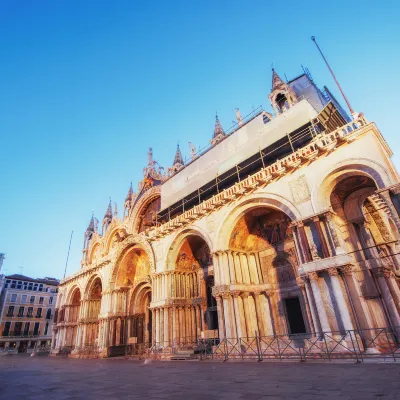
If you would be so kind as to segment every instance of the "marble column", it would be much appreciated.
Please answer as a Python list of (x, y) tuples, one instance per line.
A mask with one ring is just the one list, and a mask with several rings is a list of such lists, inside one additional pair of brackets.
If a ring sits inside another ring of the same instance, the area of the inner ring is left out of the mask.
[(308, 322), (309, 327), (311, 332), (317, 332), (317, 330), (315, 326), (314, 327), (315, 316), (315, 312), (310, 304), (311, 301), (309, 291), (311, 290), (306, 288), (307, 284), (309, 285), (309, 283), (305, 279), (298, 277), (297, 276), (296, 281), (301, 290), (306, 310), (306, 311)]
[(302, 248), (303, 250), (303, 254), (305, 263), (311, 262), (312, 260), (310, 249), (310, 248), (305, 230), (304, 225), (304, 223), (300, 222), (298, 224), (297, 222), (297, 227), (299, 234), (300, 239)]
[(236, 252), (233, 252), (233, 257), (235, 268), (235, 274), (237, 282), (237, 283), (241, 283), (245, 282), (243, 280), (241, 264), (240, 258), (240, 254)]
[(239, 305), (239, 299), (240, 292), (238, 291), (233, 291), (235, 292), (231, 292), (233, 298), (233, 302), (235, 314), (235, 318), (236, 324), (237, 334), (238, 338), (242, 338), (246, 336), (246, 330), (245, 326), (244, 315), (241, 313)]
[(154, 309), (156, 320), (155, 332), (154, 332), (156, 339), (156, 344), (158, 347), (160, 340), (160, 314), (159, 309)]
[(352, 322), (351, 317), (345, 298), (342, 288), (337, 268), (332, 267), (328, 269), (328, 274), (329, 274), (332, 287), (338, 308), (341, 319), (343, 324), (343, 328), (347, 331), (348, 330), (355, 330)]
[(222, 299), (220, 295), (216, 295), (218, 296), (215, 296), (217, 304), (218, 323), (219, 337), (220, 339), (224, 339), (226, 336), (224, 320), (224, 311), (223, 306)]
[(197, 330), (196, 317), (196, 313), (195, 306), (192, 306), (190, 310), (191, 314), (192, 332), (191, 336), (193, 341), (197, 340)]
[(379, 267), (375, 272), (375, 274), (382, 296), (383, 300), (385, 304), (390, 317), (392, 326), (395, 331), (398, 338), (400, 338), (400, 318), (399, 313), (394, 300), (391, 293), (386, 279), (390, 277), (391, 271), (383, 267)]
[(313, 220), (319, 241), (321, 245), (322, 250), (323, 258), (327, 258), (331, 256), (330, 255), (328, 247), (322, 228), (320, 218), (317, 216), (313, 218)]
[(235, 271), (235, 267), (233, 258), (232, 251), (225, 251), (224, 254), (224, 260), (226, 260), (227, 266), (228, 264), (230, 280), (230, 284), (235, 284), (237, 281)]
[(400, 312), (400, 289), (395, 279), (395, 278), (393, 271), (390, 271), (390, 270), (386, 272), (385, 278), (387, 282), (389, 289), (391, 293), (396, 306), (399, 312)]
[(265, 330), (263, 318), (263, 314), (261, 304), (260, 297), (260, 293), (255, 291), (254, 296), (255, 304), (257, 320), (257, 324), (258, 328), (259, 336), (263, 337), (266, 335)]
[(169, 319), (169, 310), (166, 306), (164, 309), (163, 316), (164, 332), (163, 339), (164, 343), (164, 347), (168, 347), (169, 345), (169, 323), (168, 325)]
[(174, 344), (179, 336), (179, 312), (178, 308), (174, 305), (172, 307), (172, 323), (173, 327), (172, 332), (172, 340)]
[(345, 254), (344, 250), (341, 246), (337, 231), (337, 228), (332, 215), (329, 211), (328, 213), (325, 214), (325, 216), (327, 225), (335, 250), (336, 255)]
[(321, 326), (322, 332), (326, 333), (331, 331), (327, 314), (325, 308), (324, 302), (322, 297), (320, 288), (318, 282), (319, 278), (317, 272), (312, 272), (307, 274), (310, 281), (311, 286), (318, 314), (319, 320)]
[(251, 332), (251, 324), (249, 324), (249, 319), (251, 318), (250, 313), (248, 302), (249, 292), (245, 292), (241, 294), (241, 295), (243, 303), (244, 314), (245, 330), (245, 335), (243, 336), (249, 337), (253, 337), (255, 332)]

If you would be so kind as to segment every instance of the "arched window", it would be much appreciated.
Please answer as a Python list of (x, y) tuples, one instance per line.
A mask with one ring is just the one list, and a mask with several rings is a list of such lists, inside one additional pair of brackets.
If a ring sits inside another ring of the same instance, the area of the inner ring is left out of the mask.
[(280, 93), (276, 96), (275, 101), (275, 102), (278, 108), (281, 113), (288, 109), (289, 109), (289, 103), (286, 97), (283, 93)]

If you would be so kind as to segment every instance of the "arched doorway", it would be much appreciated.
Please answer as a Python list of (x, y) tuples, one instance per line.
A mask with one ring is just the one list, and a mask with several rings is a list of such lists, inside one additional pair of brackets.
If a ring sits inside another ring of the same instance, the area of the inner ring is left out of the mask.
[[(298, 258), (292, 230), (290, 218), (280, 210), (264, 207), (256, 207), (247, 211), (236, 223), (231, 233), (229, 243), (229, 254), (230, 262), (234, 267), (220, 272), (229, 276), (229, 281), (244, 285), (236, 299), (234, 299), (239, 318), (236, 318), (237, 335), (251, 337), (255, 335), (290, 334), (306, 333), (308, 320), (305, 300), (296, 281), (298, 265)], [(268, 285), (267, 291), (259, 286), (264, 284)]]
[[(67, 306), (68, 310), (68, 314), (67, 318), (68, 326), (66, 346), (71, 347), (75, 347), (77, 336), (78, 324), (78, 320), (80, 316), (81, 294), (80, 289), (77, 287), (73, 289), (70, 299), (69, 305)], [(50, 312), (51, 314), (51, 309)]]
[(180, 338), (189, 338), (189, 340), (194, 341), (201, 335), (208, 338), (214, 338), (218, 337), (218, 318), (216, 301), (213, 295), (214, 279), (214, 269), (209, 246), (203, 238), (195, 234), (188, 234), (181, 243), (175, 259), (175, 275), (177, 282), (173, 295), (178, 298), (190, 298), (189, 307), (183, 313), (185, 317), (180, 320), (181, 325), (178, 333)]
[(97, 276), (89, 282), (87, 292), (86, 317), (86, 328), (84, 336), (84, 345), (93, 346), (98, 345), (99, 325), (99, 321), (98, 317), (100, 313), (101, 302), (102, 296), (102, 283), (100, 277)]
[(377, 185), (371, 177), (360, 174), (345, 174), (342, 179), (339, 178), (330, 195), (331, 206), (335, 214), (334, 219), (335, 225), (341, 227), (341, 238), (347, 251), (355, 261), (350, 275), (344, 276), (345, 280), (348, 298), (353, 302), (355, 310), (355, 322), (358, 327), (364, 329), (378, 328), (390, 326), (395, 329), (400, 323), (399, 307), (400, 293), (396, 282), (393, 273), (398, 267), (398, 258), (396, 254), (398, 249), (397, 232), (392, 228), (396, 225), (392, 221), (390, 211), (381, 197), (376, 193)]
[(116, 276), (115, 284), (117, 291), (117, 299), (116, 316), (114, 322), (111, 345), (113, 346), (125, 344), (132, 344), (137, 343), (150, 345), (152, 338), (152, 317), (150, 307), (151, 300), (150, 269), (150, 263), (148, 253), (139, 245), (133, 245), (126, 251), (121, 260)]
[(131, 343), (143, 344), (150, 346), (152, 342), (152, 313), (150, 309), (151, 299), (151, 286), (147, 283), (143, 283), (136, 287), (131, 298), (129, 309), (128, 326), (128, 333)]

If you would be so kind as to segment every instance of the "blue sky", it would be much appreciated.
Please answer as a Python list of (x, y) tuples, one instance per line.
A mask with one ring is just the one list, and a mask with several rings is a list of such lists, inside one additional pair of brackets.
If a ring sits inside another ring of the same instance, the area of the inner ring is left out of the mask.
[(400, 149), (396, 108), (400, 91), (400, 31), (398, 27), (399, 4), (394, 1), (338, 1), (334, 2), (304, 1), (267, 2), (263, 1), (81, 1), (0, 1), (0, 124), (1, 144), (0, 167), (1, 188), (0, 205), (0, 252), (6, 252), (5, 274), (22, 273), (35, 277), (63, 275), (70, 233), (74, 230), (68, 273), (79, 270), (84, 233), (93, 211), (101, 222), (110, 197), (118, 202), (120, 213), (131, 179), (135, 187), (142, 177), (149, 145), (153, 147), (154, 156), (165, 168), (171, 165), (178, 140), (185, 157), (189, 155), (188, 140), (203, 147), (211, 139), (216, 109), (225, 128), (232, 126), (235, 106), (245, 115), (261, 104), (268, 110), (268, 96), (271, 86), (271, 64), (282, 77), (293, 78), (302, 72), (301, 65), (308, 66), (317, 85), (326, 85), (340, 98), (333, 81), (310, 39), (311, 34), (316, 36), (354, 108), (376, 122), (397, 157)]

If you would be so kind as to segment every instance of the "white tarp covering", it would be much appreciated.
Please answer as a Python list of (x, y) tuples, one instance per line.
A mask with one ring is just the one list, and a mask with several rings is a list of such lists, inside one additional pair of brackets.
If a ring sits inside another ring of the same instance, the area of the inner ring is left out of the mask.
[(214, 179), (225, 172), (232, 168), (237, 164), (247, 159), (255, 154), (261, 149), (265, 148), (307, 123), (318, 115), (316, 111), (307, 100), (302, 100), (284, 113), (275, 118), (267, 124), (263, 124), (263, 116), (260, 115), (239, 129), (220, 143), (201, 156), (163, 184), (161, 188), (161, 210), (165, 209)]

